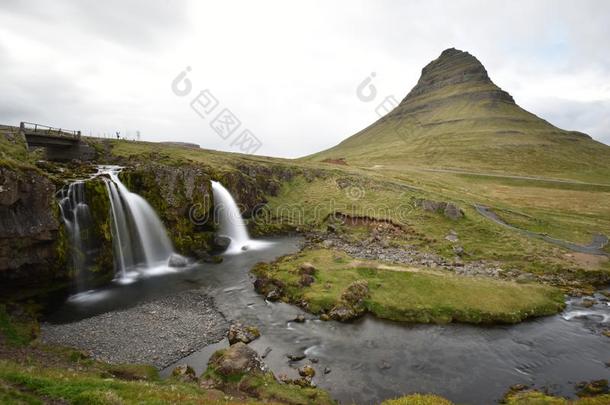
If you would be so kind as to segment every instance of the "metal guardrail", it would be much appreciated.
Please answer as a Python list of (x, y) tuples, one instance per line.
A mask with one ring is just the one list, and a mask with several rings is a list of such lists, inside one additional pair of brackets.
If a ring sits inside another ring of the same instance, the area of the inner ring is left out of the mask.
[(79, 139), (81, 138), (81, 131), (63, 129), (35, 123), (25, 122), (20, 122), (20, 130), (25, 133), (26, 131), (30, 133), (36, 133), (42, 135), (58, 137), (66, 138)]

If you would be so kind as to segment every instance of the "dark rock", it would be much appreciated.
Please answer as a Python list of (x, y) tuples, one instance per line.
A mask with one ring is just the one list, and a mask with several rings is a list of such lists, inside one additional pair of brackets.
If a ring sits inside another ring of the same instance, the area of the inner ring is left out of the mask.
[(302, 360), (306, 358), (306, 355), (303, 353), (291, 353), (286, 355), (290, 361), (298, 361)]
[(315, 282), (315, 278), (312, 276), (308, 274), (302, 274), (300, 280), (300, 285), (303, 287), (307, 287), (314, 283)]
[(169, 257), (168, 262), (168, 266), (171, 267), (177, 267), (175, 268), (186, 267), (188, 264), (188, 260), (184, 257), (178, 254), (174, 253)]
[(172, 378), (182, 382), (196, 382), (197, 378), (195, 370), (187, 364), (182, 364), (175, 367), (172, 372), (171, 376)]
[(226, 349), (214, 353), (208, 362), (208, 366), (213, 368), (219, 374), (224, 377), (228, 377), (253, 372), (260, 372), (264, 371), (263, 363), (255, 351), (242, 342), (239, 342)]
[(510, 386), (509, 390), (512, 392), (516, 392), (523, 391), (529, 388), (527, 385), (518, 383), (520, 384), (515, 384)]
[(580, 397), (589, 397), (610, 393), (608, 381), (609, 380), (603, 379), (586, 382), (579, 383), (576, 387), (580, 390), (576, 393)]
[(59, 261), (67, 259), (59, 254), (57, 247), (59, 238), (60, 220), (55, 214), (57, 205), (55, 197), (56, 189), (50, 179), (35, 170), (15, 169), (0, 167), (0, 283), (4, 288), (13, 283), (23, 283), (38, 282), (59, 275), (52, 270), (60, 269), (61, 275), (65, 275), (67, 267)]
[(328, 367), (325, 367), (324, 370), (324, 374), (329, 374), (331, 371), (332, 370)]
[(300, 314), (292, 321), (299, 323), (304, 323), (306, 320), (304, 315)]
[(272, 350), (272, 348), (271, 347), (267, 347), (264, 351), (262, 355), (261, 356), (263, 359), (267, 357), (270, 353)]
[(462, 257), (463, 256), (465, 252), (463, 247), (461, 246), (454, 246), (453, 249), (454, 254), (455, 254), (460, 257)]
[(453, 220), (461, 219), (464, 215), (462, 210), (458, 206), (453, 203), (433, 201), (432, 200), (421, 199), (416, 201), (416, 205), (421, 207), (425, 211), (437, 213), (443, 213), (447, 217)]
[(227, 336), (230, 346), (240, 342), (247, 344), (255, 340), (260, 337), (260, 332), (256, 327), (248, 325), (244, 325), (240, 323), (235, 323), (230, 326)]
[(307, 365), (300, 367), (298, 370), (300, 376), (305, 377), (313, 378), (315, 375), (315, 371), (313, 367), (309, 365)]
[(257, 278), (256, 278), (254, 282), (254, 286), (255, 290), (259, 293), (265, 293), (265, 292), (268, 288), (270, 286), (271, 282), (272, 281), (267, 278), (261, 277)]
[(330, 319), (332, 319), (344, 322), (344, 321), (348, 321), (356, 318), (361, 314), (355, 310), (351, 307), (343, 304), (339, 304), (332, 308), (328, 315)]
[(281, 298), (281, 294), (277, 289), (273, 289), (266, 295), (266, 299), (269, 301), (276, 301), (280, 299)]
[(229, 246), (231, 243), (231, 239), (228, 237), (220, 235), (216, 235), (213, 240), (214, 246), (216, 249), (221, 250), (226, 250)]

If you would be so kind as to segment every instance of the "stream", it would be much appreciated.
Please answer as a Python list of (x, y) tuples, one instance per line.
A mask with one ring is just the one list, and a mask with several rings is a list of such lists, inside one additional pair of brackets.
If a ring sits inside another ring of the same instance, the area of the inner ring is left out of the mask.
[[(304, 241), (298, 237), (283, 237), (266, 240), (271, 242), (264, 248), (226, 256), (220, 264), (201, 264), (182, 271), (145, 278), (128, 285), (115, 284), (90, 293), (88, 299), (66, 301), (46, 320), (55, 323), (66, 323), (110, 311), (131, 307), (148, 300), (189, 290), (202, 288), (215, 299), (219, 309), (227, 318), (258, 326), (263, 336), (249, 345), (261, 354), (272, 348), (264, 360), (276, 375), (285, 374), (293, 378), (297, 376), (296, 368), (316, 358), (314, 383), (330, 392), (333, 397), (343, 403), (376, 404), (385, 399), (413, 392), (434, 393), (444, 396), (457, 403), (475, 404), (490, 404), (499, 400), (512, 384), (520, 383), (548, 388), (551, 393), (568, 396), (574, 396), (574, 385), (581, 381), (610, 377), (610, 339), (598, 333), (605, 327), (610, 327), (610, 308), (607, 302), (600, 302), (590, 308), (580, 307), (577, 299), (568, 301), (568, 307), (563, 314), (534, 320), (511, 326), (484, 327), (454, 324), (444, 325), (409, 325), (379, 320), (369, 316), (353, 323), (323, 322), (291, 305), (268, 302), (254, 291), (249, 269), (261, 261), (271, 261), (277, 257), (298, 251)], [(191, 354), (175, 364), (188, 363), (199, 373), (205, 370), (208, 358), (216, 350), (229, 344), (225, 340)], [(286, 354), (304, 352), (308, 357), (300, 362), (289, 362)], [(299, 314), (305, 314), (306, 323), (290, 322)], [(173, 365), (160, 372), (165, 377), (173, 370)], [(324, 374), (324, 368), (330, 368), (330, 373)]]

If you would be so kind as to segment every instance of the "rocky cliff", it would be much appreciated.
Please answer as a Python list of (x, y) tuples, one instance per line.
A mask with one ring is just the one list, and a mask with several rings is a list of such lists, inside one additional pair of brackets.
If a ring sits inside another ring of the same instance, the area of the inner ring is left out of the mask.
[(38, 170), (0, 167), (0, 282), (3, 286), (25, 282), (36, 282), (65, 275), (65, 241), (62, 237), (57, 203), (55, 197), (56, 187), (50, 179)]

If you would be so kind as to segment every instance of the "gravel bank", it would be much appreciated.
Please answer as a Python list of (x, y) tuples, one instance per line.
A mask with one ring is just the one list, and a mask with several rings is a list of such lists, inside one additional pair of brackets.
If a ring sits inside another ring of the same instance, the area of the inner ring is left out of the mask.
[(223, 315), (216, 309), (213, 299), (200, 291), (192, 290), (154, 300), (129, 309), (106, 313), (73, 323), (60, 325), (46, 324), (41, 325), (41, 340), (46, 343), (75, 347), (90, 352), (94, 358), (113, 363), (142, 363), (151, 364), (160, 369), (207, 345), (222, 340), (229, 326)]

